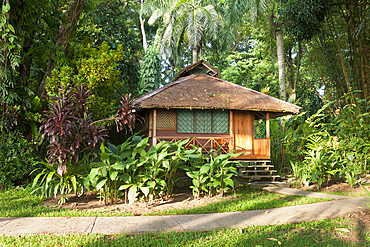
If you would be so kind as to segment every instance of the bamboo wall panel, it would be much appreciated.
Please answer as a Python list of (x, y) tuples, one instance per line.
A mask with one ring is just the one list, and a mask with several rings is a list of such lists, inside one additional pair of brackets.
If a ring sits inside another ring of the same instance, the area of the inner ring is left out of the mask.
[(166, 110), (168, 109), (157, 109), (156, 117), (156, 121), (157, 129), (176, 129), (176, 110), (172, 109)]
[(235, 149), (237, 150), (241, 150), (246, 151), (247, 156), (248, 154), (252, 155), (253, 153), (253, 145), (254, 127), (253, 129), (254, 123), (254, 115), (252, 112), (244, 111), (234, 111), (233, 113), (234, 129)]

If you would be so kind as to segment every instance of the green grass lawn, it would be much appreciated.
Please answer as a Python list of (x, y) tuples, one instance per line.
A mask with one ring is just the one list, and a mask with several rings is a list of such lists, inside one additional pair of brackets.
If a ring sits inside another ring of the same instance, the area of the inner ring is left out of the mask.
[(217, 202), (194, 208), (184, 209), (174, 209), (147, 214), (145, 215), (168, 215), (191, 214), (216, 213), (219, 212), (247, 211), (254, 210), (261, 210), (289, 206), (306, 204), (319, 202), (333, 200), (331, 199), (326, 199), (314, 198), (291, 195), (283, 195), (262, 190), (263, 189), (250, 189), (247, 187), (240, 187), (236, 189), (235, 199), (227, 199)]
[[(333, 246), (369, 246), (370, 238), (370, 234), (363, 233), (356, 225), (341, 218), (336, 219), (280, 225), (266, 226), (255, 226), (246, 228), (217, 230), (206, 232), (186, 232), (156, 233), (133, 235), (122, 234), (116, 235), (88, 234), (52, 235), (28, 235), (12, 237), (10, 236), (3, 236), (0, 240), (0, 246), (107, 246), (171, 246), (272, 246)], [(350, 241), (346, 242), (342, 239), (349, 235)], [(352, 236), (357, 236), (355, 240)]]
[(327, 191), (323, 192), (317, 191), (320, 193), (336, 195), (344, 196), (355, 197), (359, 197), (367, 195), (365, 191), (361, 192), (348, 192), (332, 191)]
[[(179, 210), (177, 209), (157, 212), (151, 215), (189, 214), (208, 213), (242, 211), (264, 209), (312, 203), (330, 200), (330, 199), (311, 198), (298, 196), (286, 196), (261, 190), (250, 189), (246, 187), (242, 187), (237, 189), (234, 199), (224, 199), (218, 202), (212, 203), (199, 207)], [(122, 211), (110, 210), (90, 211), (86, 210), (70, 209), (62, 209), (58, 207), (42, 206), (43, 197), (35, 194), (31, 195), (31, 187), (21, 188), (17, 189), (11, 189), (4, 191), (0, 191), (0, 217), (35, 217), (80, 216), (124, 216), (133, 215)]]

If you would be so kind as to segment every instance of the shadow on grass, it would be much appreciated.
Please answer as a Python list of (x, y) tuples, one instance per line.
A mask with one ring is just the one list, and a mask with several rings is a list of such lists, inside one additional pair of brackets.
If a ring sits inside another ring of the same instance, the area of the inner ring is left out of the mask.
[[(338, 219), (329, 220), (281, 225), (267, 226), (254, 226), (245, 228), (216, 230), (207, 232), (184, 232), (156, 233), (132, 235), (123, 234), (115, 235), (97, 235), (94, 240), (90, 241), (82, 246), (368, 246), (369, 239), (352, 239), (352, 241), (346, 241), (334, 233), (334, 229), (338, 226)], [(339, 219), (343, 223), (343, 219)]]
[[(148, 215), (168, 215), (213, 213), (222, 212), (244, 211), (255, 210), (260, 210), (316, 202), (323, 201), (325, 200), (314, 198), (307, 198), (299, 196), (284, 196), (257, 189), (250, 189), (246, 187), (241, 189), (236, 194), (236, 198), (223, 200), (203, 206), (194, 208), (174, 209), (147, 214)], [(0, 217), (53, 217), (93, 216), (132, 216), (132, 214), (122, 211), (118, 212), (114, 212), (102, 210), (96, 210), (92, 211), (88, 210), (81, 210), (65, 208), (60, 208), (57, 206), (42, 206), (41, 204), (44, 200), (41, 196), (35, 195), (31, 195), (31, 188), (27, 187), (26, 188), (9, 190), (1, 194)]]
[(226, 199), (216, 202), (210, 203), (206, 205), (193, 208), (175, 209), (170, 209), (168, 210), (145, 214), (143, 215), (171, 215), (194, 214), (216, 213), (225, 212), (245, 211), (256, 210), (262, 210), (281, 207), (288, 206), (299, 205), (332, 200), (332, 199), (309, 198), (300, 196), (288, 195), (281, 195), (274, 193), (268, 192), (261, 189), (254, 190), (254, 189), (243, 188), (242, 191), (237, 192), (237, 197), (233, 199)]

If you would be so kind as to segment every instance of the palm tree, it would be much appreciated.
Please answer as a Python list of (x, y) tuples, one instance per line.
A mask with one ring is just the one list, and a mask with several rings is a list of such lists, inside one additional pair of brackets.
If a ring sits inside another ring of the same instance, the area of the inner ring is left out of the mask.
[(169, 57), (177, 57), (179, 49), (184, 43), (188, 44), (192, 50), (193, 56), (193, 63), (198, 62), (202, 47), (207, 41), (216, 40), (222, 27), (222, 20), (217, 8), (218, 8), (216, 2), (211, 0), (148, 0), (144, 2), (143, 12), (150, 15), (149, 24), (153, 24), (161, 16), (163, 23), (163, 29), (159, 37), (161, 41), (161, 52), (165, 54)]
[(227, 22), (229, 27), (238, 26), (242, 20), (242, 16), (248, 13), (252, 20), (253, 21), (269, 21), (270, 25), (270, 29), (274, 32), (276, 43), (277, 54), (279, 74), (280, 96), (282, 100), (286, 101), (286, 86), (285, 59), (285, 55), (283, 34), (282, 25), (278, 23), (278, 19), (275, 15), (275, 1), (259, 0), (228, 0)]

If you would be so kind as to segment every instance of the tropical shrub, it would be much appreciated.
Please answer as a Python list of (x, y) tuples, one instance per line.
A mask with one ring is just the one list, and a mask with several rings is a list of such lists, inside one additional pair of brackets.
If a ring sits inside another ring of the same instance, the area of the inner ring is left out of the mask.
[(186, 173), (192, 180), (192, 185), (189, 187), (192, 188), (194, 197), (199, 198), (202, 191), (203, 192), (207, 192), (211, 196), (216, 192), (222, 197), (224, 193), (231, 189), (234, 189), (234, 182), (231, 177), (237, 174), (237, 170), (235, 166), (238, 162), (230, 160), (231, 157), (238, 157), (241, 153), (218, 154), (215, 150), (211, 150), (208, 154), (198, 158), (196, 162), (192, 162), (190, 166), (186, 168)]
[(333, 123), (333, 134), (338, 138), (338, 155), (343, 166), (343, 170), (342, 172), (348, 183), (352, 186), (356, 183), (357, 177), (367, 173), (368, 169), (367, 165), (370, 161), (370, 104), (369, 99), (354, 99), (348, 95), (342, 96), (342, 99), (346, 104), (345, 106), (338, 110), (338, 114)]
[(24, 137), (17, 129), (13, 131), (0, 131), (0, 187), (3, 188), (14, 185), (15, 182), (27, 178), (33, 169), (33, 164), (36, 160), (35, 149), (33, 144), (28, 142)]
[(37, 168), (32, 172), (39, 172), (36, 176), (33, 181), (32, 187), (33, 189), (32, 193), (38, 192), (46, 198), (53, 196), (55, 197), (60, 193), (61, 197), (58, 202), (58, 204), (64, 204), (68, 198), (68, 195), (73, 191), (77, 196), (81, 196), (83, 193), (83, 187), (84, 177), (88, 168), (89, 164), (86, 162), (90, 155), (86, 155), (83, 159), (79, 160), (75, 165), (70, 162), (65, 164), (66, 166), (66, 171), (61, 177), (58, 173), (58, 168), (53, 165), (51, 165), (48, 161), (36, 162), (35, 165), (41, 164), (43, 168)]
[(60, 97), (53, 97), (52, 101), (49, 105), (49, 109), (44, 116), (43, 124), (40, 128), (41, 138), (45, 140), (45, 136), (49, 142), (47, 154), (49, 164), (53, 165), (58, 162), (57, 174), (62, 177), (67, 171), (67, 164), (73, 165), (78, 163), (80, 157), (85, 153), (97, 153), (97, 148), (107, 135), (106, 130), (103, 126), (98, 126), (94, 125), (88, 110), (89, 104), (90, 90), (85, 91), (82, 84), (74, 90), (60, 85), (59, 91)]
[[(49, 143), (47, 147), (47, 162), (36, 163), (43, 166), (39, 169), (36, 169), (39, 173), (35, 178), (33, 183), (34, 191), (40, 191), (46, 197), (60, 193), (62, 197), (59, 203), (63, 204), (66, 200), (69, 193), (73, 190), (76, 194), (78, 189), (83, 188), (83, 177), (87, 172), (87, 167), (88, 159), (93, 155), (97, 155), (99, 145), (107, 136), (105, 128), (94, 124), (89, 113), (89, 101), (90, 97), (89, 90), (85, 91), (83, 85), (79, 85), (76, 89), (65, 88), (60, 84), (59, 93), (60, 97), (53, 97), (49, 104), (49, 108), (44, 115), (44, 119), (40, 128), (41, 139), (47, 139)], [(53, 165), (58, 164), (56, 168)]]
[(289, 116), (274, 120), (271, 121), (271, 158), (273, 164), (278, 164), (276, 168), (280, 172), (290, 172), (290, 163), (303, 162), (305, 155), (305, 146), (308, 140), (311, 135), (321, 134), (325, 135), (326, 121), (327, 116), (324, 111), (332, 104), (327, 104), (314, 114), (303, 121), (303, 117), (307, 114), (304, 112), (295, 116)]
[[(326, 105), (320, 110), (295, 129), (291, 134), (295, 139), (298, 134), (301, 140), (300, 144), (296, 150), (288, 150), (294, 154), (295, 158), (290, 160), (294, 175), (306, 183), (314, 182), (319, 188), (323, 183), (333, 179), (337, 179), (340, 175), (353, 187), (356, 183), (359, 176), (367, 174), (368, 170), (368, 164), (370, 160), (370, 138), (369, 134), (370, 128), (370, 117), (369, 115), (370, 105), (368, 100), (354, 99), (346, 94), (342, 99), (342, 103), (345, 102), (344, 106), (337, 110), (334, 116), (330, 114), (323, 111), (334, 104), (332, 102)], [(326, 123), (327, 118), (332, 121)]]
[(104, 194), (105, 202), (107, 205), (107, 197), (110, 197), (112, 205), (117, 202), (117, 195), (121, 196), (120, 190), (125, 190), (125, 201), (129, 200), (130, 204), (134, 202), (141, 192), (145, 200), (150, 196), (153, 198), (164, 191), (165, 183), (162, 178), (164, 174), (162, 165), (168, 149), (166, 142), (161, 142), (156, 147), (152, 146), (147, 152), (145, 149), (148, 145), (149, 138), (143, 138), (135, 135), (116, 147), (109, 143), (107, 148), (101, 143), (100, 162), (96, 162), (92, 164), (92, 168), (85, 181), (85, 186), (91, 186), (99, 190)]
[(315, 183), (318, 189), (320, 188), (323, 182), (328, 182), (330, 178), (338, 176), (341, 167), (338, 163), (338, 159), (335, 153), (336, 151), (335, 140), (328, 135), (324, 133), (319, 133), (322, 135), (312, 135), (308, 137), (308, 141), (305, 145), (305, 147), (303, 151), (304, 159), (303, 161), (292, 164), (294, 175), (299, 178), (307, 184), (311, 182)]

